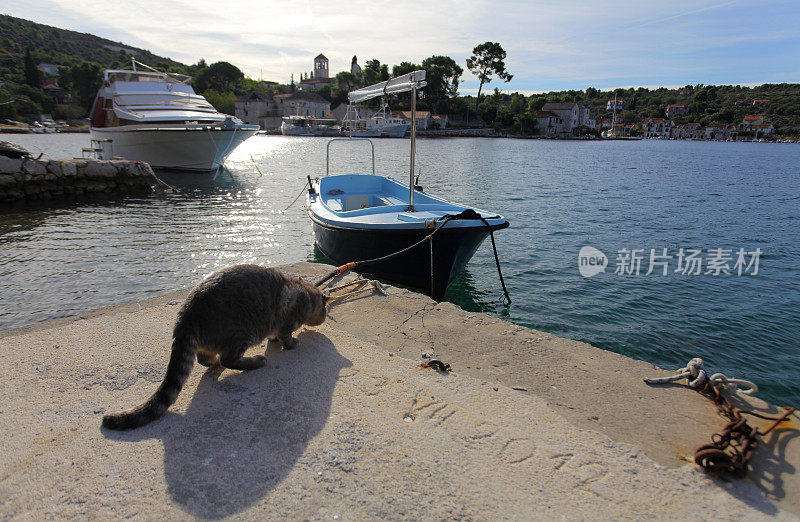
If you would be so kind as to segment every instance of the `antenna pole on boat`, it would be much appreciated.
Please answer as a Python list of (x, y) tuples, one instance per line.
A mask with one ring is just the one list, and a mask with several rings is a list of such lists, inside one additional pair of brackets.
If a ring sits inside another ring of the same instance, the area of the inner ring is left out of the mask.
[(416, 91), (417, 93), (416, 83), (414, 83), (411, 90), (411, 111), (412, 115), (411, 120), (411, 133), (410, 138), (411, 142), (410, 163), (410, 172), (409, 189), (410, 193), (408, 211), (414, 212), (414, 174), (415, 152), (415, 139), (416, 117)]

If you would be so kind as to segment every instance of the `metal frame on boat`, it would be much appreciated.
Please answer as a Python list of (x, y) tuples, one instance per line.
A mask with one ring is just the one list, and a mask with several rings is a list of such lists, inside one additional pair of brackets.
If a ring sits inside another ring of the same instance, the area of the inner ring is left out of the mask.
[[(414, 184), (416, 91), (425, 85), (425, 71), (415, 71), (409, 74), (351, 92), (348, 97), (352, 103), (390, 94), (411, 91), (412, 97), (411, 143), (409, 184), (375, 174), (374, 144), (368, 138), (334, 138), (328, 143), (325, 176), (312, 181), (307, 198), (307, 211), (312, 221), (317, 245), (324, 254), (338, 263), (360, 262), (369, 263), (363, 270), (382, 278), (421, 289), (436, 299), (442, 298), (448, 285), (465, 266), (490, 231), (506, 228), (510, 225), (504, 217), (490, 212), (459, 204), (425, 193)], [(352, 174), (330, 175), (330, 146), (336, 142), (360, 142), (370, 143), (372, 147), (372, 174)]]

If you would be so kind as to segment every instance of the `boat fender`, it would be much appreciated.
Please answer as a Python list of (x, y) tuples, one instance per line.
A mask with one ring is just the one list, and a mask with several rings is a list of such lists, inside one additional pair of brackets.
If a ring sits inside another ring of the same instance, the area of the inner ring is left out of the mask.
[(310, 175), (307, 175), (308, 185), (308, 194), (311, 195), (316, 195), (316, 191), (313, 186), (312, 179), (311, 181)]

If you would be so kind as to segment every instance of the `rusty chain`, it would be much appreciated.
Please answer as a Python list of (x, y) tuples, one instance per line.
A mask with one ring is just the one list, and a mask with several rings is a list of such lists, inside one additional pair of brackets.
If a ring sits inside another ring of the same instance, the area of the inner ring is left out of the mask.
[[(695, 452), (694, 461), (709, 473), (742, 476), (746, 474), (748, 463), (759, 442), (757, 436), (763, 437), (773, 430), (790, 415), (794, 412), (794, 408), (785, 406), (783, 414), (777, 417), (772, 417), (748, 410), (734, 408), (718, 387), (707, 381), (704, 387), (700, 391), (712, 400), (719, 410), (729, 421), (720, 431), (712, 435), (712, 443), (700, 446)], [(751, 415), (774, 422), (764, 431), (751, 427), (743, 415)]]
[[(751, 389), (741, 392), (749, 395), (758, 389), (748, 381), (737, 379), (727, 379), (723, 374), (716, 374), (709, 379), (703, 368), (703, 359), (696, 358), (691, 360), (685, 369), (678, 370), (680, 374), (668, 377), (643, 380), (649, 384), (662, 384), (686, 378), (689, 386), (697, 390), (711, 400), (728, 422), (720, 431), (712, 435), (712, 443), (698, 447), (694, 456), (694, 462), (703, 468), (706, 472), (717, 475), (744, 476), (747, 472), (749, 461), (759, 442), (758, 438), (767, 435), (796, 410), (791, 407), (783, 407), (783, 413), (776, 417), (768, 416), (754, 411), (734, 408), (730, 401), (723, 393), (723, 389), (736, 390), (735, 386), (731, 388), (728, 384), (747, 384)], [(774, 422), (763, 431), (749, 425), (744, 415), (749, 415)]]

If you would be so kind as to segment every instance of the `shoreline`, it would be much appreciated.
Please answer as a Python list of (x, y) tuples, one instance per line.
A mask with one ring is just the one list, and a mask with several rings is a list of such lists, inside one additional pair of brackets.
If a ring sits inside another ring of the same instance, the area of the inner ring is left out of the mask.
[[(372, 296), (336, 304), (324, 326), (312, 329), (329, 338), (336, 351), (353, 361), (353, 370), (342, 369), (332, 378), (337, 390), (352, 384), (355, 395), (342, 398), (345, 411), (332, 406), (328, 425), (365, 401), (378, 400), (393, 380), (391, 367), (416, 380), (409, 389), (438, 382), (443, 386), (436, 394), (462, 390), (451, 397), (450, 406), (468, 396), (475, 401), (506, 401), (524, 419), (529, 408), (545, 408), (536, 415), (556, 415), (540, 425), (531, 425), (528, 430), (550, 430), (552, 426), (592, 439), (598, 433), (614, 442), (607, 448), (640, 447), (650, 460), (679, 472), (682, 481), (702, 481), (709, 496), (720, 487), (687, 464), (684, 458), (722, 425), (711, 402), (682, 385), (652, 387), (644, 385), (640, 378), (667, 374), (651, 365), (588, 345), (515, 325), (484, 314), (468, 313), (447, 302), (437, 303), (420, 294), (392, 287), (389, 297)], [(188, 290), (181, 290), (140, 301), (116, 305), (73, 316), (0, 332), (0, 344), (12, 347), (9, 371), (18, 356), (30, 360), (11, 383), (22, 384), (31, 371), (45, 379), (43, 389), (33, 391), (31, 421), (41, 417), (35, 413), (38, 406), (50, 410), (47, 423), (78, 423), (91, 440), (86, 448), (72, 448), (80, 455), (98, 448), (132, 454), (123, 461), (129, 466), (144, 441), (169, 440), (169, 429), (178, 429), (187, 417), (201, 423), (211, 411), (199, 399), (241, 406), (256, 378), (235, 372), (220, 383), (236, 379), (243, 382), (224, 394), (202, 386), (206, 376), (197, 366), (177, 405), (165, 419), (125, 436), (105, 438), (99, 431), (99, 413), (145, 397), (161, 378), (172, 319)], [(773, 516), (781, 511), (765, 511), (767, 504), (800, 514), (800, 483), (796, 471), (800, 458), (800, 446), (791, 431), (774, 433), (754, 454), (749, 481), (735, 481), (734, 489), (758, 485), (767, 496), (756, 510)], [(453, 366), (453, 373), (443, 378), (415, 368), (426, 352)], [(314, 278), (331, 268), (323, 264), (299, 263), (280, 267), (287, 272)], [(447, 418), (441, 425), (425, 424), (425, 438), (442, 443), (439, 451), (450, 452), (452, 443), (436, 438), (446, 434)], [(480, 422), (509, 426), (513, 421), (491, 404)], [(380, 430), (372, 421), (352, 419), (348, 436), (366, 429)], [(64, 374), (59, 365), (74, 368), (69, 353), (98, 369), (77, 367)], [(492, 439), (480, 436), (464, 447), (469, 451), (492, 444)], [(12, 438), (18, 455), (28, 453), (31, 441)], [(1, 418), (18, 409), (22, 394), (7, 397), (10, 404)], [(461, 516), (494, 517), (508, 512), (486, 509)], [(12, 476), (27, 477), (34, 469), (14, 464)], [(583, 455), (564, 440), (565, 446), (551, 454)], [(596, 461), (606, 469), (613, 469), (614, 457), (608, 456)], [(616, 475), (611, 472), (590, 482), (594, 488)], [(756, 399), (747, 401), (763, 411), (771, 411), (771, 406)], [(620, 490), (624, 496), (638, 490), (623, 480)], [(78, 391), (75, 398), (63, 395), (74, 380)], [(393, 411), (396, 400), (389, 394), (383, 407)], [(467, 436), (464, 424), (447, 436)], [(359, 367), (356, 356), (367, 355), (371, 362)], [(425, 408), (411, 410), (421, 420), (428, 414)], [(669, 480), (669, 486), (661, 495), (683, 487)], [(358, 458), (349, 467), (365, 472)], [(529, 465), (545, 463), (551, 457), (541, 456)], [(446, 478), (457, 482), (460, 476), (455, 469)], [(517, 447), (506, 440), (497, 451)], [(373, 470), (383, 480), (399, 480)], [(124, 472), (112, 465), (110, 477)], [(90, 482), (105, 480), (89, 472)], [(290, 470), (284, 482), (294, 485)], [(739, 491), (728, 498), (754, 494)], [(606, 511), (608, 516), (621, 516), (622, 512)], [(336, 479), (347, 483), (348, 472)], [(631, 457), (630, 463), (643, 464), (642, 460)], [(39, 404), (41, 393), (51, 397)], [(137, 432), (152, 434), (142, 440)], [(350, 345), (363, 347), (352, 353)], [(577, 489), (567, 497), (582, 495)], [(792, 426), (799, 425), (796, 412)], [(283, 365), (264, 370), (275, 372)], [(414, 399), (420, 408), (426, 402)], [(290, 371), (303, 373), (301, 366)], [(43, 469), (60, 469), (54, 464)], [(472, 467), (463, 470), (469, 477)]]
[[(580, 142), (587, 141), (602, 141), (606, 142), (617, 141), (677, 141), (755, 143), (800, 143), (800, 139), (786, 138), (766, 140), (743, 139), (739, 140), (729, 139), (657, 138), (627, 137), (610, 138), (594, 137), (554, 137), (531, 135), (520, 135), (508, 133), (495, 134), (491, 129), (450, 129), (431, 131), (426, 130), (417, 132), (417, 136), (421, 138), (456, 138), (460, 137), (473, 138), (498, 138), (530, 140), (576, 141)], [(60, 130), (55, 133), (40, 133), (28, 130), (13, 130), (0, 128), (0, 135), (38, 134), (45, 135), (60, 134), (89, 133), (89, 128), (79, 128), (67, 130)], [(257, 135), (282, 136), (279, 130), (272, 129), (258, 131)], [(387, 138), (374, 138), (378, 140)]]

